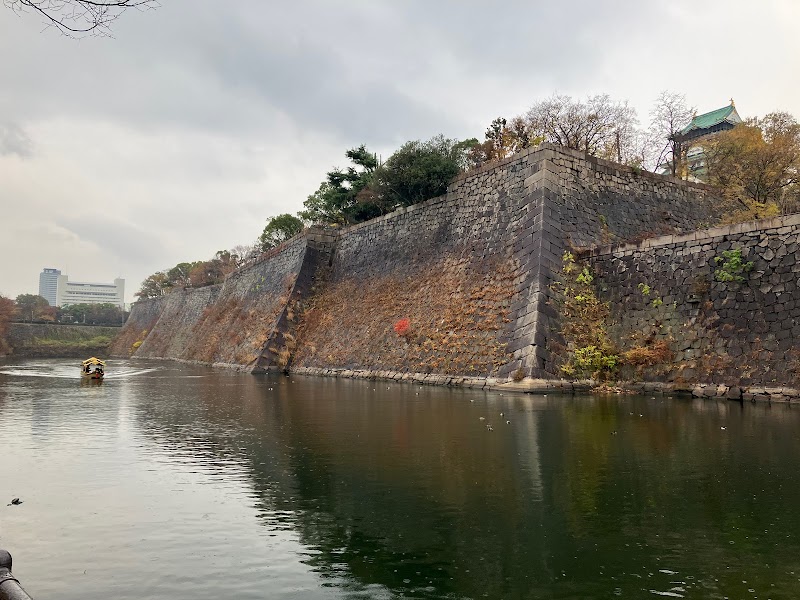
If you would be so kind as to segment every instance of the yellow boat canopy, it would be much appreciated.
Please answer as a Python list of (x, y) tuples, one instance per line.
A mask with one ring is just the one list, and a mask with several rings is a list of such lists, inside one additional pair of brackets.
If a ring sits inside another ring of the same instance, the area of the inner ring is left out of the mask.
[(82, 362), (82, 363), (84, 367), (88, 365), (94, 365), (105, 366), (105, 362), (95, 357), (92, 357), (88, 359), (83, 361)]

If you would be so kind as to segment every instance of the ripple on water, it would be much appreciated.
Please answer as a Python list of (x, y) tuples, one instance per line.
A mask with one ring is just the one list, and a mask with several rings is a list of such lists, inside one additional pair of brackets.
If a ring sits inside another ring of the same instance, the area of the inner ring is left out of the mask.
[[(793, 459), (800, 451), (798, 411), (774, 407), (768, 412), (738, 405), (713, 411), (710, 404), (628, 397), (622, 399), (506, 396), (476, 392), (322, 379), (256, 377), (188, 366), (114, 360), (107, 381), (98, 386), (79, 386), (74, 361), (16, 361), (0, 365), (0, 431), (5, 459), (0, 462), (2, 541), (15, 554), (15, 572), (35, 597), (104, 599), (329, 598), (634, 597), (743, 597), (769, 586), (775, 597), (798, 597), (799, 518), (785, 507), (800, 503)], [(488, 434), (479, 416), (496, 424), (501, 416), (512, 421)], [(25, 504), (4, 506), (15, 495)]]
[[(31, 377), (74, 380), (81, 381), (80, 364), (59, 364), (35, 363), (33, 364), (9, 365), (0, 368), (0, 374), (16, 377)], [(129, 366), (120, 366), (114, 371), (115, 366), (110, 361), (104, 380), (115, 379), (125, 379), (159, 371), (159, 367), (145, 368), (133, 368)]]

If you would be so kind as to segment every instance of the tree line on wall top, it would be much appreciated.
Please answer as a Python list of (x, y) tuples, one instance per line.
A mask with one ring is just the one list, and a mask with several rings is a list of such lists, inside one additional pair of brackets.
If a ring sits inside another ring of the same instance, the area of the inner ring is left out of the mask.
[[(285, 213), (270, 218), (255, 243), (219, 251), (208, 261), (185, 262), (147, 277), (136, 295), (141, 298), (160, 296), (174, 289), (219, 284), (229, 273), (257, 259), (262, 254), (301, 232), (309, 224), (343, 226), (362, 222), (445, 193), (449, 183), (461, 173), (496, 162), (542, 142), (549, 142), (643, 170), (658, 171), (686, 178), (686, 149), (680, 142), (680, 133), (697, 113), (683, 95), (665, 91), (655, 100), (647, 126), (642, 126), (635, 110), (625, 101), (616, 101), (604, 93), (583, 100), (557, 94), (534, 104), (526, 113), (509, 118), (498, 117), (489, 124), (482, 139), (455, 140), (439, 135), (425, 141), (408, 141), (383, 162), (364, 145), (345, 151), (349, 166), (330, 170), (296, 215)], [(764, 218), (795, 211), (800, 203), (800, 124), (787, 112), (773, 112), (762, 118), (751, 118), (729, 130), (718, 133), (703, 141), (708, 183), (720, 187), (728, 223)]]

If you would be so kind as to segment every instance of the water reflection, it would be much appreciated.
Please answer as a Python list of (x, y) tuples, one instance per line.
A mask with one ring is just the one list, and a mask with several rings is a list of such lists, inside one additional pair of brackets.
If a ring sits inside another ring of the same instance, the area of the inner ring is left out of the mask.
[[(792, 509), (800, 497), (793, 461), (799, 447), (797, 411), (790, 407), (646, 397), (531, 397), (371, 382), (293, 377), (257, 377), (196, 367), (137, 363), (120, 365), (119, 377), (93, 389), (26, 375), (48, 363), (0, 367), (0, 435), (28, 431), (9, 447), (12, 464), (0, 468), (0, 476), (16, 485), (45, 488), (38, 474), (18, 475), (44, 455), (54, 463), (48, 474), (75, 496), (91, 491), (95, 523), (54, 541), (38, 523), (16, 521), (24, 512), (13, 513), (8, 530), (16, 543), (52, 558), (67, 543), (99, 562), (103, 576), (82, 587), (80, 597), (363, 597), (478, 598), (594, 597), (664, 595), (672, 597), (795, 597), (800, 591), (797, 539), (800, 522)], [(26, 573), (43, 589), (66, 598), (56, 576), (69, 568)], [(52, 523), (76, 514), (53, 502), (44, 508), (30, 504)], [(135, 594), (133, 567), (145, 565), (153, 575), (151, 587)], [(141, 561), (142, 539), (159, 559)], [(127, 558), (111, 561), (95, 555), (112, 550)], [(194, 565), (205, 558), (213, 567)], [(34, 539), (48, 539), (48, 549)]]

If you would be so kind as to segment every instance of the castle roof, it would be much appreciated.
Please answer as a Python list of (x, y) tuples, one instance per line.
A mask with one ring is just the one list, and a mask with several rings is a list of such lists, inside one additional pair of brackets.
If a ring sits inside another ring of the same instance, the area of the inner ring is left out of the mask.
[(686, 135), (693, 131), (707, 129), (726, 122), (733, 125), (743, 122), (736, 109), (732, 99), (731, 104), (727, 106), (700, 115), (696, 115), (691, 122), (680, 131), (680, 135)]

